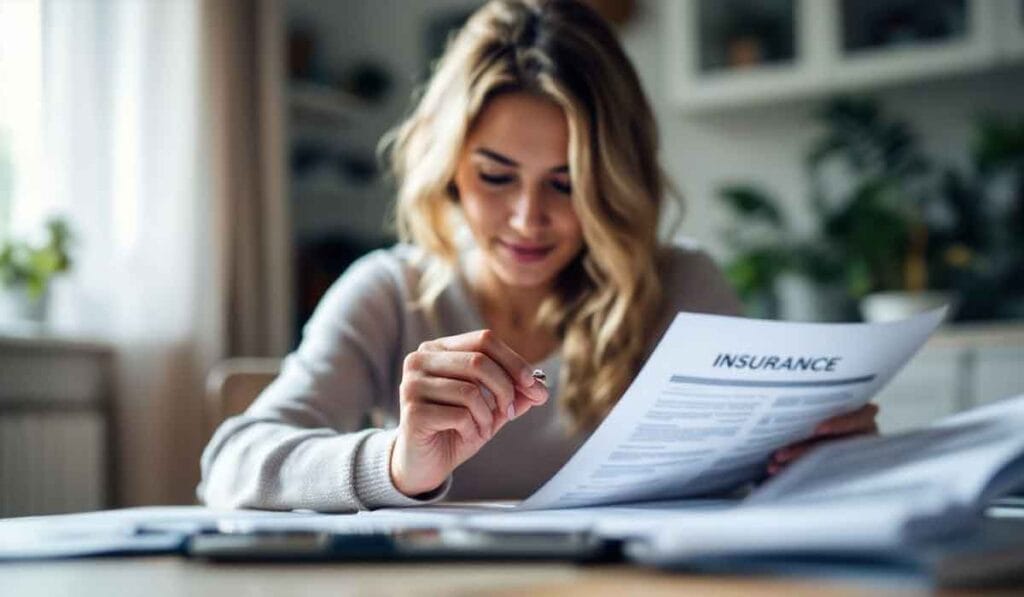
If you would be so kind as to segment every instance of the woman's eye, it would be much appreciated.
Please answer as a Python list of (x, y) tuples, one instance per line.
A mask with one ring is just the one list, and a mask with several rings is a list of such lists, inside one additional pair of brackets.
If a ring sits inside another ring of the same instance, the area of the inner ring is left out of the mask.
[(555, 180), (551, 182), (551, 186), (558, 192), (563, 194), (570, 195), (572, 191), (572, 187), (570, 183)]
[(507, 184), (513, 181), (513, 175), (495, 174), (491, 174), (480, 172), (479, 176), (482, 181), (490, 185), (498, 186)]

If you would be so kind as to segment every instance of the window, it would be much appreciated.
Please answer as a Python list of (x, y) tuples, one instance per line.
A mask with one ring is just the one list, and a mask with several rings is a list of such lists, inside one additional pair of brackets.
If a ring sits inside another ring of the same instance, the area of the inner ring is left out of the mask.
[(44, 215), (45, 202), (43, 198), (44, 190), (41, 186), (42, 144), (41, 6), (39, 0), (15, 0), (0, 2), (0, 240), (10, 235), (25, 236), (36, 231)]

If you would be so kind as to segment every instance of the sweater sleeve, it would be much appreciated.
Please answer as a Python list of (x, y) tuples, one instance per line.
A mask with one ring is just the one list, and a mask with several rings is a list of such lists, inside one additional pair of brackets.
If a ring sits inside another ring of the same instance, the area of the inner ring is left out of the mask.
[(301, 345), (283, 361), (281, 373), (243, 414), (228, 419), (215, 431), (200, 460), (202, 478), (196, 492), (202, 502), (212, 507), (286, 510), (347, 511), (428, 503), (444, 497), (451, 479), (432, 493), (412, 498), (401, 493), (391, 482), (389, 464), (396, 431), (380, 429), (358, 429), (373, 406), (397, 400), (397, 396), (383, 396), (392, 389), (393, 364), (399, 350), (404, 300), (387, 253), (380, 250), (359, 260), (329, 289), (304, 329)]

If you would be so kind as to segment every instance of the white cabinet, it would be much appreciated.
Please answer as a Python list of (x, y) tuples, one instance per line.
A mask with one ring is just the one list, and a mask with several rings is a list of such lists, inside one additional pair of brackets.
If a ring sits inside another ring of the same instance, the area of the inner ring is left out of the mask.
[(110, 507), (114, 496), (113, 441), (113, 357), (111, 349), (101, 344), (32, 334), (19, 336), (0, 336), (0, 518), (15, 516), (94, 510)]
[(999, 346), (982, 348), (977, 350), (971, 378), (971, 395), (975, 403), (984, 403), (1011, 395), (1024, 393), (1024, 346)]
[(956, 349), (943, 347), (932, 349), (925, 348), (892, 380), (874, 400), (880, 407), (878, 418), (879, 426), (883, 432), (891, 432), (918, 426), (938, 419), (963, 409), (965, 401), (960, 383), (961, 352)]
[(665, 70), (673, 103), (688, 111), (712, 110), (861, 89), (943, 75), (978, 71), (1001, 64), (1024, 61), (1024, 0), (664, 0)]
[(892, 432), (919, 426), (956, 412), (995, 400), (1024, 393), (1024, 325), (996, 325), (955, 326), (938, 332), (914, 358), (873, 400), (880, 405), (879, 424), (883, 432)]

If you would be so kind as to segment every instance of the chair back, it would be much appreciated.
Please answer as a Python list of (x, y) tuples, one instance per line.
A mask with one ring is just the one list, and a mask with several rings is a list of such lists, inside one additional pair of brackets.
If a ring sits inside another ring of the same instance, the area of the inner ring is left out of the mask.
[(209, 433), (213, 432), (225, 419), (243, 412), (252, 404), (259, 395), (278, 375), (282, 359), (270, 358), (233, 358), (222, 361), (213, 367), (207, 377), (206, 384), (206, 395), (205, 416)]

